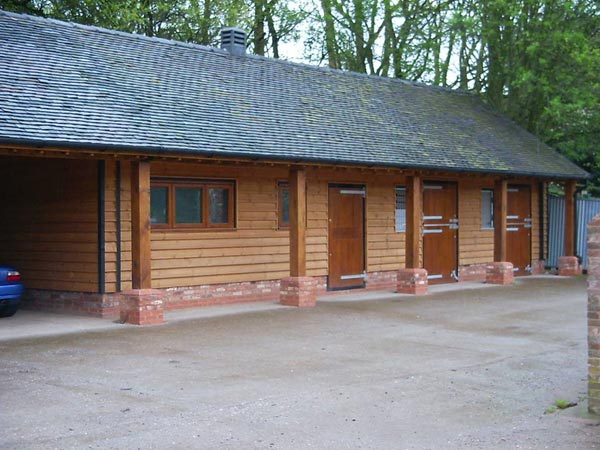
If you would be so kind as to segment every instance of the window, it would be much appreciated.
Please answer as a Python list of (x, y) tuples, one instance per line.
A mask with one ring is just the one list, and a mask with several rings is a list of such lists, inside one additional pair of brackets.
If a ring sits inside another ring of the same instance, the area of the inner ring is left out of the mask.
[(482, 229), (494, 229), (494, 211), (493, 190), (489, 189), (482, 190), (481, 203), (481, 211)]
[(395, 225), (396, 232), (406, 232), (406, 187), (396, 187), (395, 192)]
[(280, 182), (278, 185), (278, 225), (280, 229), (285, 228), (289, 228), (290, 224), (290, 193), (289, 184), (286, 182)]
[(188, 181), (153, 179), (151, 187), (151, 225), (156, 228), (234, 228), (234, 182), (228, 181)]

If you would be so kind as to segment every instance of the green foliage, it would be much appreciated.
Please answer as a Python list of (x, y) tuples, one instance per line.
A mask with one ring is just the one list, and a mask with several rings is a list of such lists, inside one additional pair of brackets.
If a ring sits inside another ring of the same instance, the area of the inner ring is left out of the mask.
[(577, 403), (562, 399), (559, 399), (554, 402), (554, 406), (558, 409), (566, 409), (577, 405)]
[(39, 15), (43, 16), (45, 14), (37, 1), (33, 0), (0, 0), (0, 9), (26, 14), (35, 15)]

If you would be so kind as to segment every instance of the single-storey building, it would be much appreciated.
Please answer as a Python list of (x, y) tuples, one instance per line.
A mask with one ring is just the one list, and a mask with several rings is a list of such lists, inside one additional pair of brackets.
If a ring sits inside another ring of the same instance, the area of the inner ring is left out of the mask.
[(483, 279), (515, 274), (523, 275), (542, 270), (547, 249), (546, 194), (549, 181), (565, 183), (567, 195), (566, 256), (562, 261), (564, 273), (578, 270), (574, 250), (573, 200), (577, 182), (587, 177), (587, 173), (469, 93), (400, 80), (333, 70), (245, 54), (245, 36), (237, 29), (225, 29), (220, 49), (10, 13), (0, 12), (0, 261), (19, 267), (28, 288), (27, 303), (36, 307), (109, 316), (117, 314), (120, 298), (161, 299), (167, 309), (228, 302), (277, 299), (287, 304), (312, 304), (315, 293), (360, 288), (423, 292), (428, 284)]

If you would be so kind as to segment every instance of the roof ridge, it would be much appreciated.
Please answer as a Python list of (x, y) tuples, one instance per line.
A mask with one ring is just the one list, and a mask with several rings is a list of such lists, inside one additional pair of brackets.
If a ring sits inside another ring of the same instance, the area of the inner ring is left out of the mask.
[(14, 18), (19, 18), (42, 23), (53, 23), (62, 26), (103, 33), (142, 41), (155, 42), (168, 45), (178, 46), (220, 54), (234, 58), (243, 58), (277, 64), (282, 64), (288, 66), (323, 72), (370, 79), (380, 82), (390, 82), (403, 84), (405, 85), (449, 92), (460, 95), (474, 95), (474, 93), (466, 90), (428, 84), (423, 82), (419, 82), (373, 74), (356, 72), (299, 62), (273, 58), (254, 54), (246, 54), (242, 56), (235, 56), (221, 48), (176, 40), (116, 30), (93, 25), (88, 25), (51, 18), (11, 12), (0, 9), (0, 15), (3, 15)]

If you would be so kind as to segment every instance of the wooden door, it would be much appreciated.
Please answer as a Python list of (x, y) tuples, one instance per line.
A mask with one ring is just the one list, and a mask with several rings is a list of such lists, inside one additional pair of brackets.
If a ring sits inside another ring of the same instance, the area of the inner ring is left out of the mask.
[(516, 276), (529, 275), (531, 267), (531, 231), (532, 227), (531, 212), (531, 190), (530, 186), (523, 186), (509, 185), (507, 195), (507, 261), (512, 262), (513, 264)]
[(365, 245), (364, 230), (365, 190), (364, 186), (329, 185), (329, 237), (328, 241), (329, 253), (329, 273), (328, 286), (331, 290), (363, 287), (365, 284)]
[(428, 280), (430, 284), (443, 283), (457, 281), (458, 220), (457, 199), (457, 187), (455, 183), (429, 182), (423, 185), (423, 264), (428, 273)]

